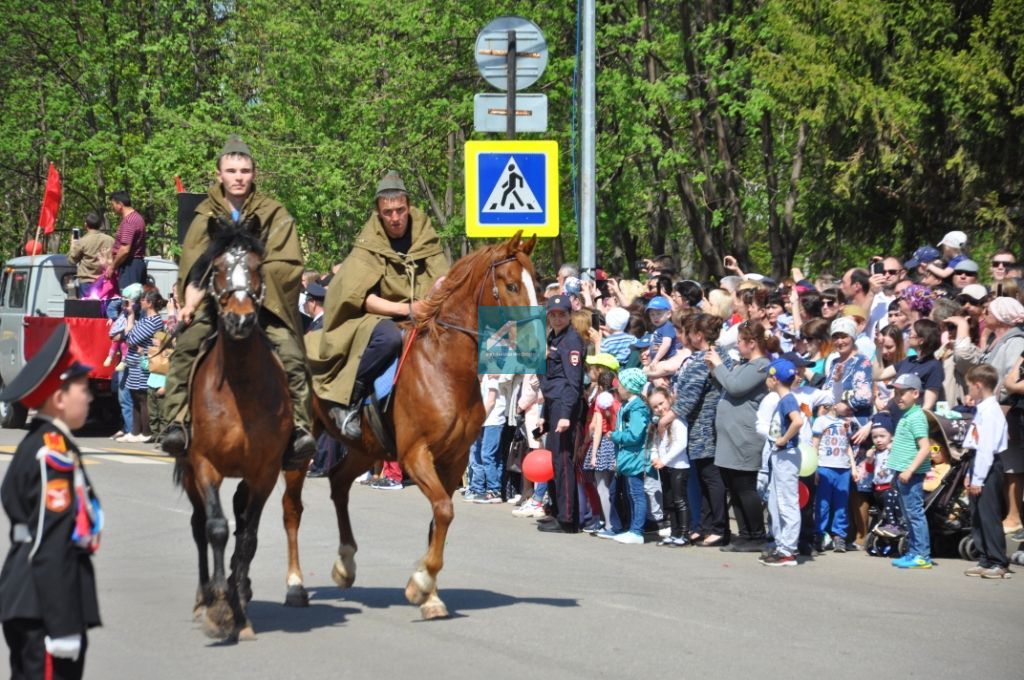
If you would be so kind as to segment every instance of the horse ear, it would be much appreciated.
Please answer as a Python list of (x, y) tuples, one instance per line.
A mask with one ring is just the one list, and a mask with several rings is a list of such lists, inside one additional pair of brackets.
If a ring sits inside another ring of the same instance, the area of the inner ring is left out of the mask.
[(509, 240), (505, 245), (505, 251), (507, 256), (513, 256), (520, 248), (522, 234), (522, 230), (518, 230)]
[(529, 240), (522, 243), (521, 247), (521, 251), (528, 256), (531, 255), (534, 248), (537, 242), (537, 237), (535, 233)]

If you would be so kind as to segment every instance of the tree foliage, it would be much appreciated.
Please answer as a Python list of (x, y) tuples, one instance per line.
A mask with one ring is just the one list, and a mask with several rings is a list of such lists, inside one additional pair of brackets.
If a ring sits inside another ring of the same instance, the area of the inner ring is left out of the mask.
[[(903, 254), (951, 229), (963, 229), (981, 249), (1018, 241), (1024, 217), (1024, 36), (1024, 0), (766, 0), (743, 2), (735, 0), (610, 0), (598, 4), (598, 246), (601, 265), (626, 272), (638, 258), (668, 251), (697, 275), (722, 274), (721, 257), (732, 252), (744, 266), (784, 275), (793, 264), (840, 268), (880, 251)], [(452, 257), (465, 253), (463, 145), (472, 132), (472, 95), (490, 89), (477, 74), (472, 55), (475, 35), (492, 17), (520, 13), (542, 26), (552, 55), (546, 73), (532, 89), (549, 95), (549, 137), (560, 141), (563, 236), (543, 244), (539, 256), (545, 268), (576, 258), (574, 84), (578, 35), (575, 2), (507, 2), (441, 3), (418, 0), (382, 4), (368, 0), (71, 0), (59, 3), (0, 0), (9, 28), (0, 49), (0, 215), (0, 243), (9, 254), (33, 231), (49, 161), (61, 168), (66, 193), (59, 226), (65, 234), (112, 189), (128, 188), (152, 226), (155, 247), (172, 254), (175, 246), (174, 176), (200, 192), (213, 180), (213, 157), (229, 132), (240, 132), (255, 151), (260, 186), (280, 198), (297, 218), (311, 265), (324, 268), (343, 256), (368, 213), (375, 180), (389, 167), (403, 173), (417, 203), (430, 213)]]

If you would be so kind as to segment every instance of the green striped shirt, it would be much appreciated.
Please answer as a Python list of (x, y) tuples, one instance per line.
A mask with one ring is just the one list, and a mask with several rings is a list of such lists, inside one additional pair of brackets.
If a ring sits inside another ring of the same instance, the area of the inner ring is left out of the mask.
[[(898, 472), (902, 472), (910, 466), (917, 455), (919, 450), (918, 440), (923, 437), (927, 439), (930, 434), (926, 417), (921, 407), (915, 404), (905, 412), (897, 424), (887, 465), (888, 469)], [(922, 474), (928, 471), (931, 466), (930, 458), (926, 457), (914, 474)]]

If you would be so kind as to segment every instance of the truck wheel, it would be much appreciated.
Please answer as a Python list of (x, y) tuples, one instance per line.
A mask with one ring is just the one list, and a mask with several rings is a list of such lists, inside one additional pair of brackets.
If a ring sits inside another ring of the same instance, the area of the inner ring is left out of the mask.
[(23, 428), (27, 420), (28, 412), (27, 408), (19, 402), (10, 402), (0, 401), (0, 427), (11, 429), (18, 429)]

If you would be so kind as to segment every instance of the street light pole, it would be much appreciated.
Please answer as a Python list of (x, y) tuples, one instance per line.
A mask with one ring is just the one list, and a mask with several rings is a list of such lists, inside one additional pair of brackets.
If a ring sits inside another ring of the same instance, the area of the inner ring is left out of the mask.
[(581, 273), (592, 273), (596, 265), (596, 211), (595, 108), (596, 75), (595, 58), (596, 51), (595, 38), (595, 0), (583, 0), (582, 20), (581, 135), (580, 202), (579, 249)]

